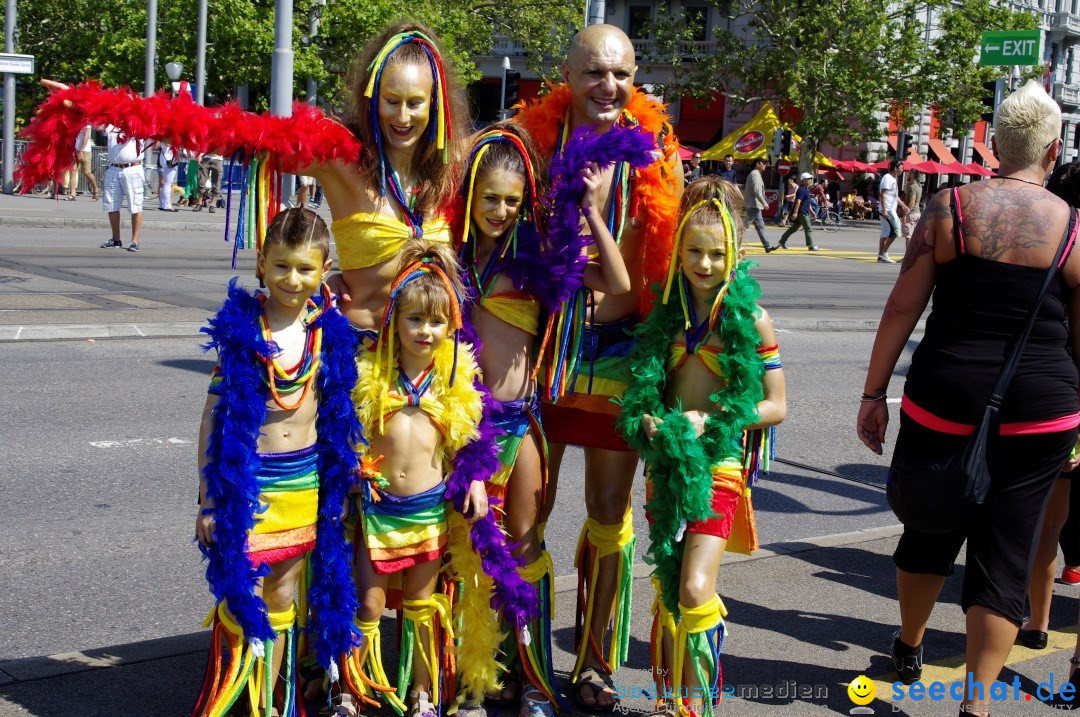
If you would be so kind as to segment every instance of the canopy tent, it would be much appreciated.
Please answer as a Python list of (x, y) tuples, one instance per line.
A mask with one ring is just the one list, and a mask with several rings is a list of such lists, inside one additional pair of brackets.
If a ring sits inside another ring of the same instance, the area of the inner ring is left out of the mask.
[(975, 176), (992, 177), (997, 176), (996, 172), (975, 162), (973, 162), (962, 166), (967, 170), (963, 173)]
[(935, 174), (958, 173), (958, 166), (943, 164), (934, 160), (928, 160), (914, 165), (911, 169), (922, 172), (926, 174)]
[[(783, 127), (771, 103), (765, 102), (753, 118), (717, 143), (702, 153), (702, 160), (719, 160), (729, 154), (739, 161), (749, 162), (760, 157), (767, 157), (769, 147), (776, 129)], [(815, 154), (815, 165), (833, 168), (833, 163), (819, 152)], [(797, 151), (783, 158), (794, 164), (798, 162), (799, 156)], [(801, 137), (792, 133), (793, 145), (797, 142), (801, 142)]]
[(678, 149), (679, 156), (681, 160), (686, 161), (690, 161), (695, 153), (700, 153), (701, 150), (694, 148), (690, 148), (680, 145)]

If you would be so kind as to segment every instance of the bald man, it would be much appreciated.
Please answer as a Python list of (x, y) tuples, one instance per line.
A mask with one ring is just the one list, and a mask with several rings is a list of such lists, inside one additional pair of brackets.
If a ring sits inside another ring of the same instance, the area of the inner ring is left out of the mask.
[[(578, 552), (577, 570), (584, 574), (587, 587), (578, 602), (579, 621), (588, 625), (577, 630), (577, 659), (572, 676), (574, 700), (584, 712), (612, 712), (616, 702), (610, 675), (627, 657), (631, 580), (618, 581), (632, 570), (634, 542), (630, 495), (638, 458), (617, 433), (614, 423), (619, 407), (611, 401), (621, 396), (629, 379), (627, 358), (634, 343), (628, 334), (652, 304), (646, 287), (662, 281), (669, 260), (683, 183), (683, 171), (665, 109), (634, 86), (636, 62), (632, 43), (618, 27), (592, 24), (574, 35), (563, 72), (564, 81), (541, 100), (520, 109), (514, 120), (527, 128), (545, 160), (559, 150), (563, 138), (584, 125), (603, 133), (618, 125), (640, 125), (657, 138), (657, 159), (652, 166), (632, 172), (625, 166), (605, 168), (600, 195), (603, 213), (630, 272), (633, 288), (626, 295), (610, 296), (594, 291), (579, 358), (580, 365), (572, 391), (554, 404), (544, 403), (542, 417), (550, 444), (549, 485), (543, 515), (545, 521), (553, 503), (558, 475), (566, 444), (582, 445), (585, 452), (585, 500), (588, 516)], [(614, 610), (615, 620), (606, 659), (604, 652), (607, 628)], [(628, 201), (612, 203), (614, 197), (628, 195)]]

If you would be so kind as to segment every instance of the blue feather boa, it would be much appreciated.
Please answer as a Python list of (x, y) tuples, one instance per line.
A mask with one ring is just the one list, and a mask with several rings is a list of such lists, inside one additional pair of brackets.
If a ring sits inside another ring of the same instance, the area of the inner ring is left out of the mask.
[[(208, 462), (203, 472), (208, 496), (215, 501), (216, 543), (202, 549), (207, 562), (207, 579), (217, 600), (225, 600), (247, 639), (274, 639), (264, 601), (254, 593), (257, 582), (269, 569), (252, 567), (246, 553), (247, 534), (254, 528), (259, 491), (255, 477), (258, 466), (257, 439), (266, 420), (268, 393), (262, 381), (263, 361), (276, 353), (276, 347), (262, 338), (257, 321), (263, 310), (259, 299), (239, 286), (235, 278), (230, 282), (226, 302), (202, 331), (211, 337), (204, 349), (216, 349), (221, 363), (221, 392), (207, 451)], [(317, 422), (320, 487), (316, 545), (312, 560), (309, 600), (313, 618), (309, 628), (320, 664), (327, 668), (334, 659), (359, 644), (360, 636), (352, 621), (358, 604), (351, 571), (351, 557), (341, 520), (342, 508), (356, 475), (355, 445), (366, 442), (351, 403), (351, 391), (357, 380), (355, 357), (358, 343), (345, 318), (335, 309), (326, 311), (313, 324), (323, 329), (323, 353), (317, 380), (319, 401)]]

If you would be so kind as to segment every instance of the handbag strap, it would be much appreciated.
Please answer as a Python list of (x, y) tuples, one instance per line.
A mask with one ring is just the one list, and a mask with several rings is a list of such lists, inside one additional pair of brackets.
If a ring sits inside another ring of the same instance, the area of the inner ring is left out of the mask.
[(1064, 260), (1067, 250), (1074, 244), (1078, 230), (1077, 209), (1071, 209), (1069, 222), (1052, 263), (1047, 272), (1024, 326), (1010, 355), (1003, 367), (990, 398), (989, 405), (999, 409), (1004, 399), (1004, 395), (1018, 366), (1020, 358), (1032, 330), (1039, 310), (1050, 285)]

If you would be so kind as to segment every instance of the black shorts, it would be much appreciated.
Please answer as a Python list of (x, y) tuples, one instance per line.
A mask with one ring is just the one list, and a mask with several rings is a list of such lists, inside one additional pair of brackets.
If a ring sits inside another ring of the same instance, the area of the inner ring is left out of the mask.
[[(1023, 621), (1027, 588), (1046, 506), (1054, 483), (1076, 439), (1077, 429), (1045, 434), (998, 437), (990, 442), (988, 460), (991, 476), (991, 489), (986, 501), (967, 530), (943, 534), (926, 534), (905, 527), (893, 557), (896, 567), (907, 572), (947, 576), (952, 574), (956, 556), (966, 540), (967, 550), (961, 606), (965, 612), (972, 604), (986, 607), (1017, 623)], [(923, 427), (902, 413), (897, 441), (910, 441), (935, 453), (946, 451), (964, 441), (966, 437), (943, 434)]]

